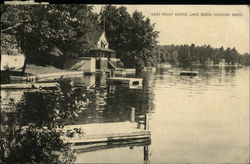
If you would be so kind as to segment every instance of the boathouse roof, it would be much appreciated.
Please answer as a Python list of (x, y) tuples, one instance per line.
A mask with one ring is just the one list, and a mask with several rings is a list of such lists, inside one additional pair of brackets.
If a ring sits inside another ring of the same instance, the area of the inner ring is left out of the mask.
[(105, 31), (97, 31), (94, 35), (93, 33), (92, 39), (94, 40), (92, 40), (95, 45), (95, 48), (103, 48), (108, 49), (109, 47), (109, 43), (105, 33)]
[[(97, 44), (97, 43), (101, 37), (101, 35), (105, 32), (103, 31), (95, 31), (97, 32), (93, 33), (92, 38), (93, 43)], [(105, 36), (106, 38), (106, 33)]]

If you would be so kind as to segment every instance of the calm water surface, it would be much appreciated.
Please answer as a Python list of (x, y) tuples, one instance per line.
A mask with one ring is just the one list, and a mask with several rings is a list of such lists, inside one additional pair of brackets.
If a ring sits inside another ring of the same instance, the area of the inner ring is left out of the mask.
[[(179, 76), (180, 68), (171, 68), (159, 69), (155, 72), (146, 72), (137, 76), (144, 79), (143, 88), (139, 89), (119, 86), (106, 85), (106, 77), (87, 76), (73, 79), (75, 85), (84, 86), (89, 86), (88, 90), (81, 94), (86, 97), (86, 101), (82, 102), (83, 106), (76, 120), (62, 119), (66, 124), (77, 124), (100, 123), (130, 121), (130, 111), (133, 106), (136, 110), (136, 121), (139, 121), (138, 116), (142, 115), (149, 114), (149, 129), (151, 132), (151, 142), (141, 143), (140, 146), (131, 146), (126, 145), (119, 148), (111, 148), (112, 145), (96, 151), (78, 153), (75, 162), (80, 163), (217, 163), (246, 163), (249, 158), (249, 67), (236, 68), (234, 67), (210, 67), (194, 69), (200, 74), (196, 77)], [(20, 111), (24, 111), (20, 119), (24, 124), (37, 123), (54, 120), (53, 115), (51, 117), (55, 103), (56, 97), (52, 97), (54, 93), (48, 94), (49, 98), (44, 97), (42, 103), (40, 95), (33, 95), (24, 91), (8, 90), (10, 91), (1, 91), (1, 106), (9, 110), (9, 103), (16, 104), (23, 99), (27, 99), (27, 105)], [(63, 100), (62, 102), (67, 101), (66, 105), (72, 101)], [(3, 117), (9, 113), (3, 112)]]
[(76, 162), (83, 162), (89, 163), (94, 162), (117, 163), (198, 163), (245, 163), (249, 158), (249, 68), (219, 67), (210, 67), (206, 69), (196, 69), (200, 73), (198, 77), (189, 77), (179, 76), (180, 69), (176, 68), (166, 69), (161, 69), (151, 73), (145, 73), (139, 76), (144, 78), (144, 88), (141, 90), (132, 90), (125, 88), (116, 88), (113, 94), (108, 93), (109, 97), (104, 98), (105, 105), (99, 115), (93, 115), (91, 112), (83, 114), (86, 117), (91, 117), (92, 122), (101, 122), (122, 121), (129, 120), (129, 108), (135, 106), (137, 111), (137, 115), (143, 114), (148, 112), (150, 115), (150, 130), (152, 134), (151, 143), (148, 147), (149, 156), (145, 158), (144, 152), (145, 146), (135, 147), (116, 148), (85, 153), (81, 153), (77, 155)]

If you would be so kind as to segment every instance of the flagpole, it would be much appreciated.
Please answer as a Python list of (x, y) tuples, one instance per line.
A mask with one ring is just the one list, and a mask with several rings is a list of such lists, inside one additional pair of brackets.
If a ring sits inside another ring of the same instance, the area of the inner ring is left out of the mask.
[(104, 19), (103, 17), (104, 21), (103, 19), (103, 25), (104, 27), (103, 28), (105, 33), (105, 5), (103, 11)]

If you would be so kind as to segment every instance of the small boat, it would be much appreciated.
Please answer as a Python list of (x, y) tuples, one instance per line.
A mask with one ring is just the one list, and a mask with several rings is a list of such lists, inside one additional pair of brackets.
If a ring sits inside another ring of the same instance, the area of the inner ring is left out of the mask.
[(182, 71), (181, 70), (180, 75), (185, 76), (197, 76), (198, 75), (198, 71)]

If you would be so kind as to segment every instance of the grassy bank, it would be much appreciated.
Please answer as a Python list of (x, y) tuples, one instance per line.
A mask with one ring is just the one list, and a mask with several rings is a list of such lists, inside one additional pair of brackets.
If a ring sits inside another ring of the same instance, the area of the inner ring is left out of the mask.
[[(28, 64), (26, 67), (25, 73), (27, 74), (36, 75), (51, 73), (57, 73), (68, 72), (72, 70), (60, 69), (56, 68), (52, 66), (39, 66), (31, 64)], [(21, 70), (17, 70), (20, 72), (21, 72)]]

